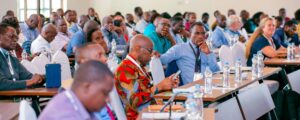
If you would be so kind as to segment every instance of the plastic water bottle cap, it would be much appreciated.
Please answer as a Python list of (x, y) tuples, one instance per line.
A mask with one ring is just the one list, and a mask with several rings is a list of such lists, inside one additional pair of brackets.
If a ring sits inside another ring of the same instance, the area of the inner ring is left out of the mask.
[(202, 87), (198, 84), (195, 85), (196, 90), (202, 89), (200, 88)]
[(188, 97), (189, 98), (193, 98), (193, 94), (189, 94)]

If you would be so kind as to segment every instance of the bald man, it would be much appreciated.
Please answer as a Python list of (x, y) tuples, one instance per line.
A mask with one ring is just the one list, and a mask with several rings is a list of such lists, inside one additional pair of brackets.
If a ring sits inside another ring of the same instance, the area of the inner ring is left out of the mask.
[(102, 46), (98, 44), (92, 43), (88, 43), (82, 46), (77, 49), (76, 48), (75, 57), (78, 64), (81, 64), (87, 61), (92, 60), (96, 60), (101, 62), (105, 64), (107, 63), (107, 60), (105, 52)]
[(81, 30), (81, 32), (83, 28), (85, 23), (90, 19), (85, 15), (81, 15), (79, 18), (78, 22), (77, 23), (72, 25), (68, 30), (70, 33), (74, 34), (78, 31)]
[(39, 34), (37, 27), (38, 27), (39, 21), (38, 17), (40, 17), (36, 14), (32, 14), (25, 22), (20, 24), (20, 27), (21, 31), (25, 37), (25, 41), (29, 40), (32, 41), (36, 39)]
[(64, 19), (60, 18), (55, 22), (56, 24), (57, 32), (58, 32), (56, 36), (55, 35), (55, 39), (50, 43), (52, 49), (54, 53), (59, 50), (63, 51), (67, 51), (66, 50), (67, 45), (71, 38), (72, 34), (68, 32), (66, 23)]
[(156, 103), (153, 98), (153, 95), (165, 90), (170, 90), (178, 85), (178, 77), (173, 81), (173, 75), (163, 80), (159, 83), (157, 85), (153, 85), (152, 82), (153, 81), (151, 77), (145, 69), (144, 67), (148, 64), (151, 59), (152, 54), (153, 50), (153, 44), (150, 39), (145, 36), (141, 35), (137, 35), (133, 37), (130, 43), (130, 49), (129, 53), (123, 61), (121, 62), (116, 71), (115, 76), (116, 83), (115, 83), (118, 93), (122, 100), (124, 106), (127, 119), (136, 119), (141, 110), (146, 107), (152, 103)]
[(92, 60), (84, 63), (80, 65), (79, 69), (75, 72), (74, 81), (71, 88), (55, 96), (49, 103), (40, 115), (39, 120), (62, 120), (60, 119), (67, 120), (95, 120), (97, 119), (93, 113), (94, 112), (98, 112), (101, 108), (105, 107), (108, 97), (109, 92), (113, 89), (113, 75), (107, 66), (99, 61)]
[(33, 41), (31, 45), (31, 53), (33, 54), (40, 53), (45, 51), (46, 52), (52, 53), (53, 52), (50, 44), (54, 39), (57, 34), (57, 31), (55, 25), (54, 25), (50, 23), (46, 25), (42, 28), (42, 29), (41, 33), (36, 40)]
[(74, 53), (77, 47), (79, 47), (83, 45), (87, 42), (87, 37), (86, 37), (88, 32), (93, 29), (98, 29), (99, 27), (98, 23), (94, 22), (96, 21), (90, 20), (86, 22), (84, 26), (82, 31), (77, 31), (72, 37), (69, 43), (68, 43), (66, 52), (68, 56), (74, 55)]
[(161, 18), (160, 20), (159, 18), (158, 24), (155, 30), (148, 34), (146, 36), (151, 39), (151, 40), (154, 44), (154, 50), (160, 53), (161, 54), (163, 54), (170, 48), (174, 45), (176, 44), (176, 42), (172, 36), (169, 31), (171, 26), (170, 22), (171, 21), (165, 18)]

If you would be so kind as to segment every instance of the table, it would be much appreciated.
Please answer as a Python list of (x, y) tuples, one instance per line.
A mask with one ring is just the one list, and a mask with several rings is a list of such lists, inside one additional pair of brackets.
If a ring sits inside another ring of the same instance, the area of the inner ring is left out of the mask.
[[(204, 120), (215, 120), (215, 114), (218, 110), (214, 108), (205, 108), (203, 109), (204, 111), (203, 112), (204, 116)], [(142, 113), (146, 113), (147, 109), (146, 111), (147, 108), (145, 108), (145, 110), (144, 108)], [(142, 120), (146, 120), (148, 119), (144, 119)]]
[[(204, 94), (203, 97), (203, 101), (206, 102), (215, 102), (229, 95), (233, 94), (239, 90), (253, 83), (263, 79), (281, 71), (281, 68), (277, 67), (278, 68), (270, 67), (265, 67), (263, 71), (263, 76), (255, 79), (252, 79), (251, 74), (251, 72), (247, 72), (247, 78), (246, 80), (242, 80), (241, 83), (235, 83), (234, 78), (234, 74), (230, 74), (230, 88), (213, 87), (212, 94)], [(154, 95), (154, 98), (158, 100), (168, 100), (173, 95), (172, 91), (168, 91), (164, 92)], [(198, 80), (180, 87), (178, 88), (188, 88), (197, 84), (204, 85), (204, 84), (203, 80)], [(221, 74), (218, 74), (213, 76), (213, 84), (216, 85), (220, 84), (222, 83), (221, 78)], [(174, 100), (179, 101), (183, 101), (187, 99), (187, 94), (178, 94), (180, 95), (176, 96)]]
[(19, 108), (20, 104), (18, 103), (2, 102), (0, 102), (0, 120), (17, 120), (18, 118), (19, 112)]
[(264, 64), (268, 66), (299, 66), (300, 64), (300, 58), (296, 58), (295, 60), (288, 60), (284, 58), (271, 58), (273, 59), (268, 59), (264, 61)]
[(41, 110), (39, 102), (39, 98), (42, 97), (52, 97), (58, 93), (58, 88), (34, 88), (32, 89), (16, 90), (14, 90), (0, 91), (0, 96), (14, 97), (18, 97), (31, 98), (32, 102), (32, 106), (38, 116), (40, 114)]
[(57, 94), (58, 92), (58, 88), (34, 88), (32, 89), (16, 90), (0, 91), (0, 96), (4, 96), (17, 97), (28, 97), (32, 96), (47, 97), (51, 97)]

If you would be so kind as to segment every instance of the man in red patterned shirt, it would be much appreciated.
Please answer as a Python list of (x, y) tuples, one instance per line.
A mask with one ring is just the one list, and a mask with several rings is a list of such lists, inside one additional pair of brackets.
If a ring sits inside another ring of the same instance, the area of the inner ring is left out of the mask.
[(147, 72), (144, 67), (148, 64), (151, 58), (153, 51), (153, 44), (150, 39), (142, 35), (137, 35), (131, 40), (129, 53), (126, 57), (120, 64), (116, 71), (115, 75), (116, 85), (117, 91), (122, 100), (125, 110), (126, 115), (128, 120), (136, 119), (140, 111), (144, 108), (151, 104), (155, 103), (154, 98), (153, 100), (153, 95), (161, 91), (170, 90), (175, 87), (177, 87), (179, 82), (178, 77), (174, 80), (172, 79), (174, 75), (166, 78), (156, 85), (153, 86), (151, 76)]

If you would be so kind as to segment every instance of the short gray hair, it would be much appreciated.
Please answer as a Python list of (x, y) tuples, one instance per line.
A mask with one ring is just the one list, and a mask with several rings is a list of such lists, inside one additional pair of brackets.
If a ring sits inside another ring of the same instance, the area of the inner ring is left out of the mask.
[[(240, 18), (241, 17), (239, 17), (236, 15), (230, 15), (228, 18), (227, 22), (227, 26), (231, 26), (233, 23), (240, 22), (238, 23), (242, 24), (242, 22)], [(242, 26), (243, 25), (239, 26), (242, 27)]]

